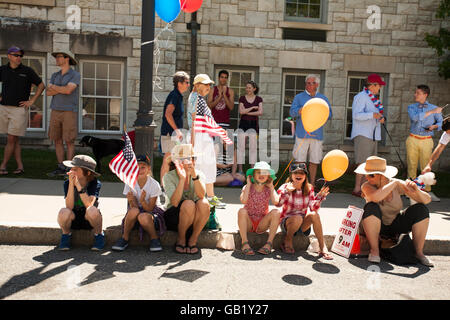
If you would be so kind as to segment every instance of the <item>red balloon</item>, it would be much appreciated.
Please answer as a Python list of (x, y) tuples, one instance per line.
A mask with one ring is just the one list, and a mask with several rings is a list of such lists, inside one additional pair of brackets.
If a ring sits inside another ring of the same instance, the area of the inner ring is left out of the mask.
[(196, 11), (201, 7), (203, 0), (180, 0), (181, 6), (181, 10), (188, 13), (192, 13)]

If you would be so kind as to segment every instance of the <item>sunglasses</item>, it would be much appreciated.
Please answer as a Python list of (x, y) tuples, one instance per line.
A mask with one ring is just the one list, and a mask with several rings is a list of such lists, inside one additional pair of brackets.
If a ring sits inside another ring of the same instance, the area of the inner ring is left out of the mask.
[(11, 54), (12, 56), (17, 57), (21, 57), (22, 59), (23, 55), (19, 54)]
[(305, 172), (306, 172), (307, 168), (306, 170), (306, 165), (302, 163), (303, 164), (292, 164), (290, 167), (289, 171), (291, 172), (296, 170), (299, 169)]
[(367, 176), (371, 177), (369, 178), (374, 178), (375, 176), (375, 174), (368, 174)]

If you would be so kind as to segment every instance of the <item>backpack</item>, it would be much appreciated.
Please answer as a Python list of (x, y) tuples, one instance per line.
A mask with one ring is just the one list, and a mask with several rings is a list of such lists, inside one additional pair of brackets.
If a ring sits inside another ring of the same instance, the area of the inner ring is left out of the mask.
[(385, 259), (395, 264), (399, 265), (410, 264), (414, 264), (418, 261), (415, 255), (415, 250), (413, 242), (408, 234), (401, 234), (398, 239), (397, 243), (387, 248), (380, 248), (380, 256)]
[(212, 206), (210, 210), (210, 214), (209, 219), (206, 224), (204, 228), (204, 230), (221, 230), (221, 227), (216, 216), (215, 211), (215, 206)]

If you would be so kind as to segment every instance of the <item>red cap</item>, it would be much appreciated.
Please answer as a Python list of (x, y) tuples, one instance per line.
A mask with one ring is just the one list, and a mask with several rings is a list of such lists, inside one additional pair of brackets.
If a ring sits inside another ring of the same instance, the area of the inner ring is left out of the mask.
[(386, 84), (378, 74), (370, 74), (367, 79), (368, 81), (368, 83), (377, 83), (382, 86), (386, 85)]

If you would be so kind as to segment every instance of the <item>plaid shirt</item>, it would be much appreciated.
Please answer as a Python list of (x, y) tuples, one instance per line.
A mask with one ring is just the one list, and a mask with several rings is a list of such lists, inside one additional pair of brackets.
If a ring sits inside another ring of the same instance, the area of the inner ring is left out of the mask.
[(282, 211), (280, 219), (281, 220), (286, 217), (292, 216), (299, 215), (305, 216), (309, 206), (310, 211), (316, 211), (320, 208), (321, 202), (326, 199), (320, 196), (316, 197), (312, 187), (309, 194), (305, 196), (301, 190), (297, 190), (290, 192), (285, 188), (289, 185), (285, 182), (277, 191), (280, 196), (279, 202), (277, 206), (282, 207)]

